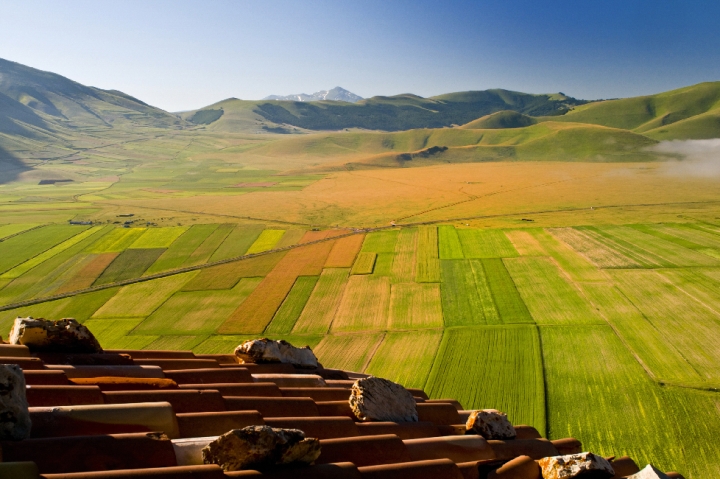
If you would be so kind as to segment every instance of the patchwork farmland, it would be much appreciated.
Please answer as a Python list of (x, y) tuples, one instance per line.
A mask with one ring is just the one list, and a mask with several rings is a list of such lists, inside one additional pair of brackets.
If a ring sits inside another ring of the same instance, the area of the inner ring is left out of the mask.
[[(497, 408), (507, 412), (513, 422), (533, 425), (550, 438), (575, 436), (597, 453), (627, 454), (665, 469), (685, 470), (692, 477), (711, 477), (720, 474), (716, 449), (705, 439), (720, 427), (717, 415), (708, 414), (699, 425), (696, 412), (720, 409), (720, 357), (717, 346), (720, 336), (720, 229), (704, 222), (546, 228), (474, 228), (459, 224), (407, 226), (368, 232), (337, 229), (315, 231), (294, 226), (213, 223), (182, 226), (135, 228), (41, 225), (0, 225), (0, 329), (8, 331), (15, 316), (74, 317), (88, 325), (106, 348), (191, 349), (198, 353), (230, 352), (242, 339), (264, 336), (312, 346), (325, 365), (384, 376), (410, 387), (424, 388), (432, 397), (455, 397), (467, 408)], [(61, 293), (61, 299), (42, 300)]]

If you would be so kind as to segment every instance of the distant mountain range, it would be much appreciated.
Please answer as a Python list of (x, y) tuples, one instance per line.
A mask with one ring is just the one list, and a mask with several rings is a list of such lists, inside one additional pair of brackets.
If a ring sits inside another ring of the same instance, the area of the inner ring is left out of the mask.
[(284, 96), (273, 95), (263, 98), (263, 100), (294, 101), (306, 102), (315, 101), (339, 101), (351, 103), (355, 103), (363, 99), (363, 98), (351, 92), (340, 87), (336, 87), (330, 90), (321, 90), (310, 95), (303, 93)]
[(217, 132), (250, 132), (293, 133), (340, 130), (353, 128), (387, 131), (433, 128), (497, 129), (522, 128), (548, 121), (588, 124), (623, 129), (658, 139), (720, 138), (720, 82), (708, 82), (654, 95), (613, 100), (593, 101), (579, 100), (561, 93), (547, 94), (530, 94), (499, 89), (451, 93), (428, 98), (407, 94), (363, 99), (339, 87), (313, 94), (252, 101), (230, 98), (200, 109), (176, 114), (154, 107), (123, 92), (86, 86), (59, 75), (0, 59), (0, 159), (12, 157), (17, 152), (24, 158), (59, 157), (73, 147), (86, 148), (99, 142), (103, 143), (118, 133), (139, 138), (153, 130), (202, 128)]

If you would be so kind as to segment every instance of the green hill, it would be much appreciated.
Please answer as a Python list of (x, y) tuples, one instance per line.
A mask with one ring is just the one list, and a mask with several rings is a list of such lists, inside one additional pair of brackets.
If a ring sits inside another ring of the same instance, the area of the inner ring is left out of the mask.
[(506, 160), (549, 161), (651, 161), (658, 158), (644, 149), (658, 142), (646, 136), (625, 130), (594, 125), (553, 122), (548, 121), (522, 128), (494, 129), (421, 129), (398, 132), (352, 132), (330, 133), (296, 136), (268, 143), (247, 153), (262, 158), (311, 159), (309, 169), (315, 171), (388, 167), (407, 167), (443, 163), (459, 163)]
[(535, 118), (510, 110), (505, 110), (481, 117), (462, 126), (463, 129), (496, 129), (519, 128), (526, 127), (538, 123)]
[(39, 70), (0, 58), (0, 133), (31, 138), (36, 138), (57, 133), (75, 134), (80, 133), (98, 133), (106, 130), (127, 128), (132, 129), (152, 127), (166, 128), (183, 126), (184, 122), (179, 118), (160, 109), (151, 106), (125, 93), (85, 86), (60, 75)]
[(645, 96), (591, 103), (577, 107), (572, 111), (561, 117), (547, 119), (555, 121), (587, 123), (626, 129), (645, 134), (658, 139), (668, 139), (711, 138), (720, 137), (720, 82), (707, 82), (654, 95)]

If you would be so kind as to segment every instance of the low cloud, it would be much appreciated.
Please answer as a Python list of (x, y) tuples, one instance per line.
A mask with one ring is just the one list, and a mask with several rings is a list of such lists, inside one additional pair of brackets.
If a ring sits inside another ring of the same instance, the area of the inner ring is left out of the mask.
[(664, 165), (664, 169), (667, 174), (678, 176), (720, 177), (720, 139), (711, 139), (707, 140), (679, 140), (662, 142), (648, 149), (665, 156), (670, 160)]

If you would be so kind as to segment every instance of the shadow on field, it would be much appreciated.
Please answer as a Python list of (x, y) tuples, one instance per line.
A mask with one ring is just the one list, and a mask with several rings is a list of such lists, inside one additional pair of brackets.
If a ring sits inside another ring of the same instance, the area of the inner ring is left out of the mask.
[(17, 180), (20, 175), (25, 172), (31, 170), (31, 168), (27, 166), (21, 161), (15, 157), (6, 150), (0, 147), (0, 184), (5, 184)]

